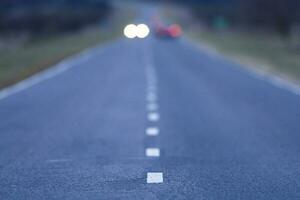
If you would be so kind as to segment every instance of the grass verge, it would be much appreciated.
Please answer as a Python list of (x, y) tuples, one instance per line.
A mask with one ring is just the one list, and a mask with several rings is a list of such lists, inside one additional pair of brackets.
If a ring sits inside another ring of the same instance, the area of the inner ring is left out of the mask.
[(0, 89), (6, 87), (15, 83), (49, 67), (72, 55), (80, 52), (86, 49), (119, 36), (121, 36), (123, 24), (133, 18), (134, 13), (130, 11), (126, 12), (118, 12), (117, 16), (113, 16), (110, 23), (106, 25), (105, 30), (100, 26), (90, 27), (85, 30), (79, 31), (79, 32), (43, 38), (38, 40), (34, 40), (23, 45), (6, 50), (0, 50)]
[(299, 51), (293, 49), (288, 41), (283, 41), (279, 36), (275, 35), (267, 35), (256, 33), (228, 32), (221, 33), (209, 31), (193, 31), (191, 34), (194, 38), (209, 45), (215, 48), (222, 53), (226, 55), (232, 56), (243, 63), (249, 66), (253, 66), (260, 70), (264, 70), (289, 79), (299, 83), (300, 77), (300, 60)]
[[(232, 30), (219, 32), (215, 31), (210, 31), (206, 29), (200, 29), (199, 21), (192, 16), (189, 9), (175, 6), (166, 6), (163, 10), (163, 15), (167, 18), (172, 20), (182, 25), (185, 33), (197, 42), (199, 42), (208, 46), (244, 65), (253, 68), (251, 69), (267, 72), (276, 75), (300, 85), (300, 59), (299, 38), (295, 38), (294, 40), (283, 40), (280, 36), (273, 33), (262, 33), (257, 31), (247, 32), (236, 31)], [(298, 49), (296, 48), (298, 43)]]
[(11, 50), (0, 53), (0, 88), (6, 87), (25, 78), (50, 66), (51, 66), (65, 58), (81, 51), (91, 46), (106, 40), (110, 37), (99, 30), (90, 30), (83, 33), (79, 33), (68, 35), (51, 38), (45, 38), (39, 41), (29, 43), (21, 47)]

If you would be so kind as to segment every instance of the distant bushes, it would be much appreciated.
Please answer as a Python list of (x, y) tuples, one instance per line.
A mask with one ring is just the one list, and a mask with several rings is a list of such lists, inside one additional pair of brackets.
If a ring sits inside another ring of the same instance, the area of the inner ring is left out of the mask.
[(52, 34), (77, 30), (87, 25), (95, 23), (99, 23), (104, 20), (109, 15), (111, 8), (108, 2), (103, 0), (0, 0), (0, 33), (19, 32), (27, 32), (31, 34)]
[(237, 24), (238, 18), (237, 12), (236, 9), (236, 5), (231, 5), (233, 4), (228, 5), (220, 4), (206, 4), (202, 5), (194, 5), (192, 8), (193, 15), (197, 18), (201, 19), (203, 23), (204, 23), (208, 26), (213, 28), (215, 24), (215, 23), (218, 19), (222, 18), (232, 25)]
[(300, 23), (300, 0), (214, 0), (214, 3), (202, 0), (192, 6), (192, 10), (196, 17), (200, 18), (203, 22), (210, 26), (214, 26), (216, 19), (223, 18), (226, 22), (232, 26), (251, 29), (256, 30), (262, 30), (275, 31), (285, 37), (289, 36), (293, 27), (294, 26)]
[(253, 27), (268, 29), (275, 30), (283, 36), (289, 36), (294, 25), (295, 25), (300, 23), (300, 0), (241, 0), (239, 7), (239, 15), (243, 24)]

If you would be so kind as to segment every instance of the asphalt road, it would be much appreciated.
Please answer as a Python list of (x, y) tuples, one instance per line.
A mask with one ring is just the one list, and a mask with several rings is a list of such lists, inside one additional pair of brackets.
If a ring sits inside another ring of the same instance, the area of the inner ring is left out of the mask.
[(121, 39), (89, 51), (46, 72), (0, 93), (0, 200), (50, 200), (149, 199), (153, 199), (258, 200), (300, 200), (300, 96), (286, 89), (278, 87), (265, 80), (259, 78), (236, 64), (194, 46), (184, 38), (179, 40), (163, 40), (152, 36), (142, 40)]

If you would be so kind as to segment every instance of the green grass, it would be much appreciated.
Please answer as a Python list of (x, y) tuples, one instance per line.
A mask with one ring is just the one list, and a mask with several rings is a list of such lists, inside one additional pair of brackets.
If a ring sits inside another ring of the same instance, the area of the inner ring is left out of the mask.
[(26, 44), (13, 47), (9, 50), (0, 49), (0, 89), (13, 84), (53, 65), (70, 56), (114, 38), (121, 36), (123, 26), (135, 16), (135, 11), (127, 9), (118, 9), (114, 13), (106, 27), (98, 26), (70, 34), (65, 34), (49, 37), (45, 37), (27, 42)]
[[(299, 83), (300, 79), (300, 52), (299, 37), (289, 41), (283, 39), (274, 33), (262, 33), (258, 31), (252, 30), (252, 33), (248, 32), (234, 31), (235, 30), (221, 32), (205, 30), (204, 28), (199, 29), (199, 20), (192, 15), (190, 8), (177, 7), (171, 6), (166, 6), (162, 11), (162, 13), (166, 18), (181, 24), (184, 29), (184, 33), (203, 44), (216, 49), (223, 54), (228, 56), (250, 67), (255, 67), (254, 69), (262, 70), (282, 76), (290, 78), (290, 80), (295, 81), (295, 83)], [(298, 43), (298, 50), (296, 47)]]
[(253, 61), (254, 65), (252, 66), (262, 67), (259, 69), (267, 69), (262, 66), (267, 66), (269, 71), (279, 74), (286, 75), (296, 80), (300, 80), (300, 57), (299, 52), (292, 48), (290, 44), (286, 41), (283, 41), (279, 36), (275, 35), (267, 35), (256, 33), (251, 33), (232, 32), (220, 33), (208, 31), (195, 31), (191, 34), (193, 36), (201, 41), (206, 43), (211, 46), (215, 47), (217, 49), (221, 52), (226, 54), (244, 58), (247, 58), (248, 61)]
[(0, 54), (0, 87), (4, 87), (14, 83), (25, 78), (50, 66), (60, 61), (65, 58), (81, 51), (89, 47), (97, 44), (107, 40), (113, 36), (105, 32), (103, 32), (99, 29), (92, 29), (84, 32), (61, 36), (57, 37), (47, 38), (37, 41), (31, 42), (20, 47), (14, 48), (10, 50), (6, 51), (2, 51)]

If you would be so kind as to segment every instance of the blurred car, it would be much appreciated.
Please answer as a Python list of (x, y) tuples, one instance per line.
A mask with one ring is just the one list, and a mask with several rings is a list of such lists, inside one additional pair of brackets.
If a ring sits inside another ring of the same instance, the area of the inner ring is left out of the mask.
[(159, 25), (155, 25), (155, 33), (157, 37), (164, 38), (177, 38), (181, 36), (182, 34), (182, 30), (180, 26), (176, 24), (173, 24), (168, 26), (160, 24)]

